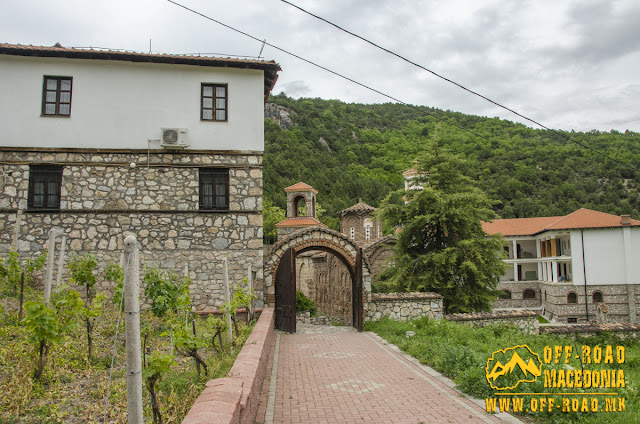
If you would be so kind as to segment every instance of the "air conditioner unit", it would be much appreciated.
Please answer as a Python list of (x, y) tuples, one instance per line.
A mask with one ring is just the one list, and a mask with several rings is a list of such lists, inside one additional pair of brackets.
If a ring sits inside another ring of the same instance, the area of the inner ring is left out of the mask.
[(182, 149), (188, 147), (188, 130), (181, 128), (161, 128), (161, 144), (164, 148), (169, 149)]

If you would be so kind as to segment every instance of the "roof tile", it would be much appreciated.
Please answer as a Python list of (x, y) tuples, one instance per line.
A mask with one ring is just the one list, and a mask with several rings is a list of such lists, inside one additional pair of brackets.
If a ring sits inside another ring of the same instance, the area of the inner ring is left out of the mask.
[(325, 227), (327, 226), (316, 219), (312, 217), (295, 217), (293, 218), (288, 218), (276, 224), (276, 227), (299, 227), (316, 226), (320, 226)]
[(595, 228), (609, 228), (633, 226), (640, 226), (640, 220), (630, 219), (630, 225), (623, 225), (619, 216), (583, 208), (565, 216), (531, 218), (499, 219), (490, 222), (483, 223), (483, 230), (489, 234), (495, 234), (500, 233), (505, 236), (514, 236), (535, 235), (546, 231)]
[(315, 194), (319, 194), (317, 190), (311, 186), (303, 182), (299, 182), (295, 184), (285, 188), (285, 192), (296, 191), (311, 191)]
[(358, 202), (358, 203), (350, 207), (345, 209), (338, 212), (338, 215), (342, 215), (347, 213), (356, 212), (374, 212), (378, 209), (367, 204), (362, 202)]

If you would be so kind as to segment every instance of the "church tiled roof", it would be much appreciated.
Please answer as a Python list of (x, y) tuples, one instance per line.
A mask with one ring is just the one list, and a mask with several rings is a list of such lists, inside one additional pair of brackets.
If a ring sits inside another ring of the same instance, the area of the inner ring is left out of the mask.
[(364, 212), (373, 212), (377, 211), (377, 208), (373, 207), (362, 202), (361, 198), (360, 201), (356, 204), (346, 209), (342, 210), (336, 213), (340, 216), (342, 216), (349, 213)]
[(283, 227), (298, 227), (319, 226), (326, 227), (326, 225), (316, 219), (312, 217), (308, 217), (300, 217), (288, 218), (276, 224), (276, 227), (282, 228)]

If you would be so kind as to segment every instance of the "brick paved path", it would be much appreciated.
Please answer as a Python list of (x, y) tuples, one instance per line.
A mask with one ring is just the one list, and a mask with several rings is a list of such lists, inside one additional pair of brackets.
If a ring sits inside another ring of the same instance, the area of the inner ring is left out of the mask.
[(265, 382), (257, 422), (266, 424), (341, 423), (466, 423), (501, 423), (498, 417), (486, 414), (483, 409), (444, 384), (436, 377), (408, 360), (400, 353), (387, 346), (375, 334), (361, 333), (346, 327), (299, 326), (297, 335), (278, 332), (272, 370), (266, 373), (272, 377)]

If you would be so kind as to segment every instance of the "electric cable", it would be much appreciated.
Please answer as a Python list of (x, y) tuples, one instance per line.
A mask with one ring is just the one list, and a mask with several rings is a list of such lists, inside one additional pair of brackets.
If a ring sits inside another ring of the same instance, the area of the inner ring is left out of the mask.
[(369, 44), (394, 56), (410, 64), (430, 73), (439, 78), (456, 86), (497, 106), (514, 114), (519, 117), (528, 121), (565, 139), (621, 165), (640, 173), (640, 169), (632, 165), (614, 158), (602, 152), (576, 140), (556, 130), (550, 128), (537, 121), (522, 114), (487, 97), (437, 73), (388, 49), (377, 44), (361, 36), (343, 28), (332, 22), (308, 11), (286, 0), (281, 1), (301, 11), (334, 27)]
[[(332, 70), (324, 66), (302, 57), (266, 41), (224, 23), (172, 0), (166, 0), (169, 2), (188, 11), (220, 25), (266, 45), (295, 58), (330, 73), (389, 99), (397, 103), (405, 105), (421, 111), (425, 111), (421, 107), (407, 103), (399, 99), (349, 77)], [(430, 111), (427, 108), (426, 113), (440, 121), (464, 131), (484, 140), (502, 145), (504, 147), (514, 151), (527, 158), (535, 160), (537, 159), (511, 146), (504, 144), (499, 141), (489, 139), (470, 130), (447, 121)]]

